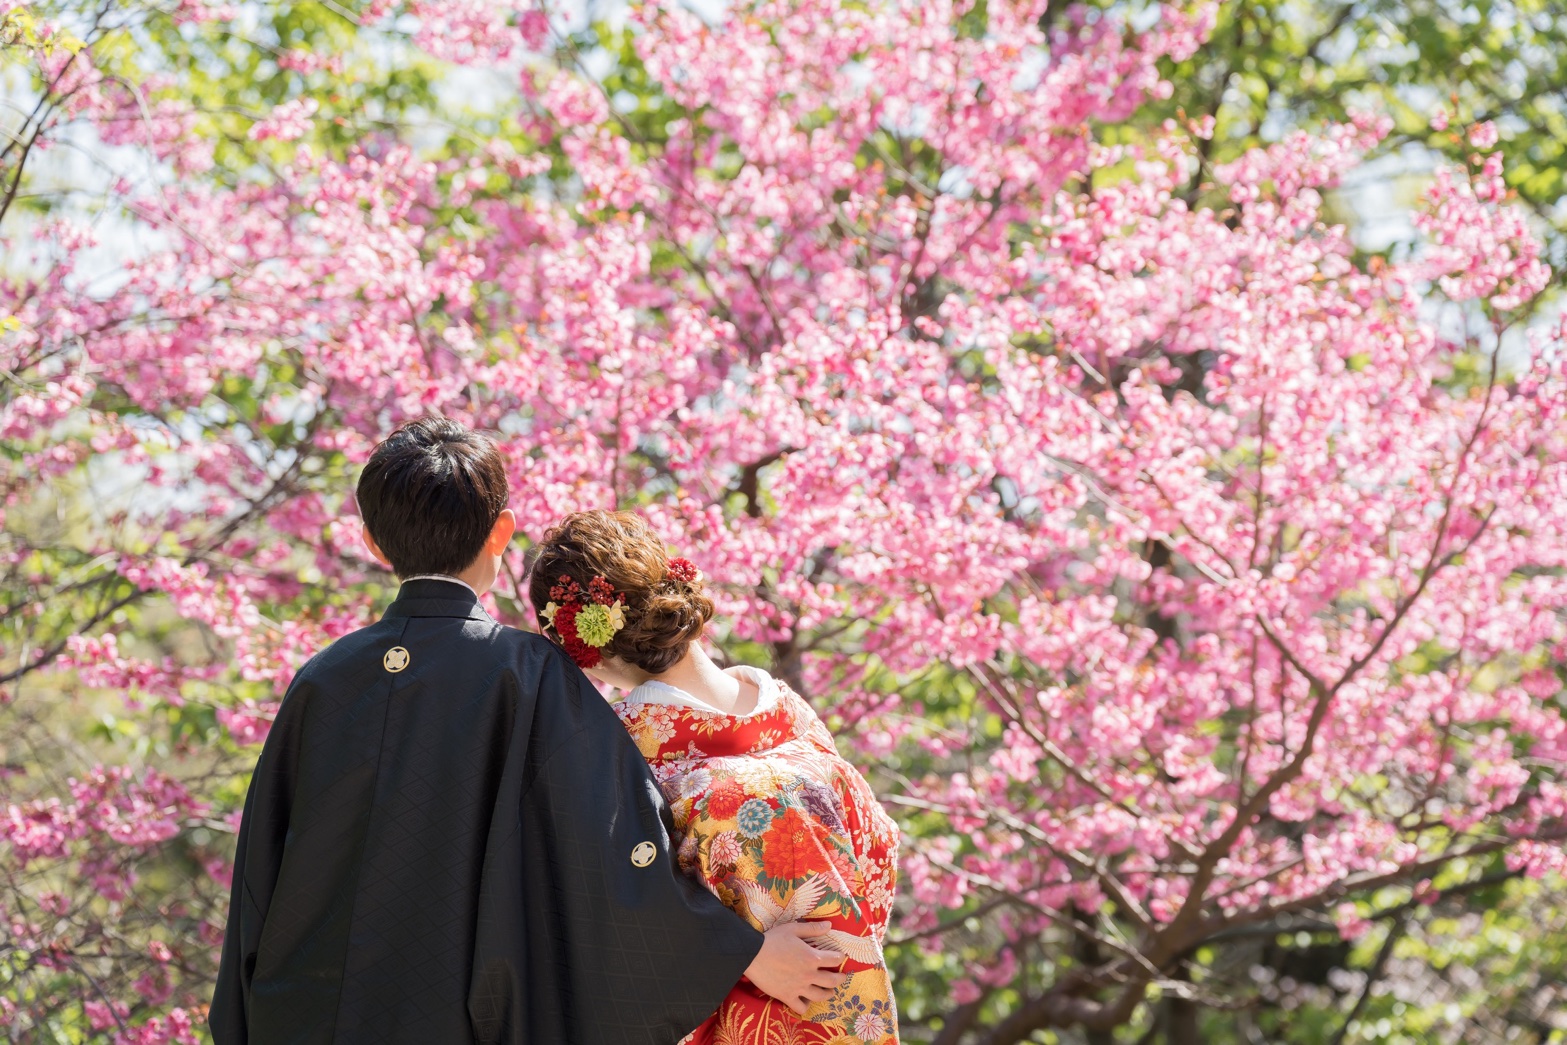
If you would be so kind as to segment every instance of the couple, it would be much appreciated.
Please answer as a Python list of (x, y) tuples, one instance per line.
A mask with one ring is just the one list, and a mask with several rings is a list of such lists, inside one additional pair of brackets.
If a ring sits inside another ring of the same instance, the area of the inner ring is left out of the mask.
[[(337, 640), (302, 669), (287, 692), (255, 770), (239, 831), (231, 905), (210, 1023), (216, 1045), (306, 1043), (714, 1045), (885, 1045), (898, 1041), (892, 995), (880, 949), (892, 903), (897, 832), (806, 702), (757, 668), (718, 669), (697, 643), (714, 611), (695, 566), (669, 554), (644, 521), (631, 513), (581, 512), (545, 535), (529, 585), (545, 638), (499, 625), (479, 606), (514, 532), (503, 462), (490, 440), (446, 419), (424, 419), (402, 427), (374, 450), (356, 491), (370, 550), (404, 582), (381, 622)], [(582, 673), (629, 692), (612, 709)]]

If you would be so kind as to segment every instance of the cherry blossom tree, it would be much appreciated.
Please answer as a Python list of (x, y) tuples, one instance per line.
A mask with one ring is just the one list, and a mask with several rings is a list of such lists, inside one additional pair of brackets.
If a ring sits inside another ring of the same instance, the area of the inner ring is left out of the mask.
[[(1160, 65), (1190, 58), (1215, 17), (1210, 4), (1121, 7), (805, 0), (734, 5), (708, 21), (679, 5), (633, 4), (620, 19), (458, 0), (332, 5), (317, 16), (195, 1), (55, 10), (0, 1), (1, 32), (34, 86), (2, 149), (0, 356), (0, 717), (6, 721), (0, 1020), (15, 1041), (195, 1042), (222, 927), (232, 833), (248, 767), (289, 676), (312, 652), (373, 617), (395, 583), (362, 551), (350, 486), (374, 441), (404, 419), (437, 411), (501, 433), (524, 536), (579, 507), (636, 506), (718, 585), (723, 653), (769, 665), (821, 708), (905, 825), (904, 890), (891, 957), (908, 984), (907, 1037), (1003, 1045), (1052, 1027), (1094, 1040), (1160, 1022), (1189, 1041), (1202, 1007), (1239, 1003), (1252, 989), (1210, 956), (1236, 934), (1307, 918), (1354, 939), (1380, 916), (1366, 901), (1393, 886), (1426, 903), (1487, 873), (1560, 874), (1567, 814), (1561, 661), (1567, 646), (1567, 330), (1531, 307), (1550, 276), (1522, 212), (1509, 199), (1491, 125), (1467, 127), (1468, 163), (1439, 171), (1413, 217), (1419, 241), (1393, 257), (1363, 256), (1323, 200), (1387, 130), (1375, 114), (1300, 132), (1211, 167), (1201, 118), (1131, 134), (1128, 120), (1170, 92)], [(354, 86), (389, 53), (409, 67), (506, 78), (491, 112), (458, 116), (427, 83), (368, 96)], [(527, 628), (525, 539), (492, 603), (501, 618)], [(216, 105), (188, 86), (220, 68), (249, 71), (244, 104)], [(84, 189), (63, 152), (94, 157)]]

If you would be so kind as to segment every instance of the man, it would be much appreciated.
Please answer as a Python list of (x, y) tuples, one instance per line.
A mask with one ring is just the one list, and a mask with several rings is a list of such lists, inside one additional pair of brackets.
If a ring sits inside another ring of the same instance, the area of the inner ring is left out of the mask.
[(669, 813), (647, 766), (611, 710), (562, 650), (541, 637), (499, 625), (479, 606), (514, 532), (502, 459), (490, 441), (447, 419), (425, 419), (405, 425), (374, 450), (356, 491), (370, 550), (404, 581), (382, 621), (338, 640), (301, 669), (285, 696), (251, 782), (239, 837), (228, 926), (210, 1022), (216, 1045), (308, 1043), (575, 1045), (673, 1043), (711, 1014), (741, 975), (798, 1010), (832, 993), (841, 956), (807, 945), (808, 926), (784, 925), (762, 936), (680, 872), (671, 852)]

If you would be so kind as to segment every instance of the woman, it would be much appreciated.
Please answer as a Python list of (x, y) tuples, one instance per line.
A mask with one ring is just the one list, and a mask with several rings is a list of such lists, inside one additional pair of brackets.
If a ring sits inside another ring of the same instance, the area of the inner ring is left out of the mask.
[(895, 891), (897, 830), (859, 774), (837, 754), (831, 736), (805, 700), (757, 667), (718, 668), (697, 642), (714, 612), (697, 569), (686, 559), (669, 559), (663, 543), (638, 514), (594, 511), (574, 514), (547, 534), (532, 571), (530, 594), (542, 627), (592, 677), (627, 692), (615, 707), (667, 794), (680, 840), (680, 865), (760, 930), (793, 919), (820, 922), (824, 933), (811, 942), (841, 953), (847, 979), (832, 996), (797, 1013), (743, 981), (682, 1045), (885, 1045), (898, 1042), (894, 1001), (881, 951)]

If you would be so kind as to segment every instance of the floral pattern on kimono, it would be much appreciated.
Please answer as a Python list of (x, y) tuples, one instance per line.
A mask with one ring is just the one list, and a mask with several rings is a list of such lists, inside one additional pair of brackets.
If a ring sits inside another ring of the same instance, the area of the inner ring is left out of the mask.
[(667, 795), (680, 838), (678, 857), (682, 868), (760, 930), (787, 921), (825, 922), (830, 931), (812, 944), (841, 953), (846, 980), (830, 999), (813, 1004), (803, 1017), (742, 979), (710, 1019), (684, 1040), (682, 1045), (885, 1045), (898, 1043), (897, 1015), (882, 951), (895, 894), (898, 830), (860, 774), (839, 755), (829, 733), (809, 705), (785, 685), (757, 669), (738, 668), (731, 673), (753, 680), (762, 690), (754, 711), (732, 716), (694, 703), (677, 690), (657, 684), (678, 702), (664, 702), (640, 688), (615, 707)]

